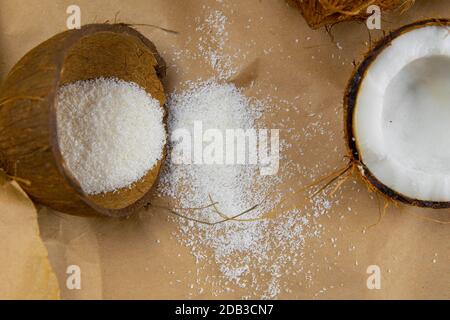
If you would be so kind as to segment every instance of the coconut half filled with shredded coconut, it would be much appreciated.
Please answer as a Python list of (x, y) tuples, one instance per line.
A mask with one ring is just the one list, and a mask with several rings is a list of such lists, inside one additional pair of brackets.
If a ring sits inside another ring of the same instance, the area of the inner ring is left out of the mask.
[(74, 82), (59, 88), (57, 96), (57, 130), (59, 147), (64, 160), (85, 193), (91, 195), (115, 191), (122, 188), (129, 187), (140, 179), (162, 159), (163, 151), (166, 141), (166, 133), (163, 121), (164, 113), (159, 101), (150, 96), (144, 89), (133, 83), (113, 78), (99, 78), (91, 80)]
[(438, 208), (450, 207), (450, 20), (427, 20), (408, 25), (392, 33), (380, 42), (368, 55), (358, 68), (350, 83), (346, 97), (346, 122), (348, 141), (354, 159), (359, 162), (359, 169), (372, 185), (393, 199), (418, 206)]

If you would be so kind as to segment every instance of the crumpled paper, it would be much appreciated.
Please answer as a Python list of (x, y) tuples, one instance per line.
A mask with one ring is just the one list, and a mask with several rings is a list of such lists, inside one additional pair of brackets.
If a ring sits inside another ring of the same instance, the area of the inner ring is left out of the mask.
[(4, 174), (0, 172), (0, 269), (0, 299), (58, 299), (60, 294), (58, 282), (50, 264), (47, 250), (40, 236), (36, 209), (32, 202), (16, 182), (8, 179)]

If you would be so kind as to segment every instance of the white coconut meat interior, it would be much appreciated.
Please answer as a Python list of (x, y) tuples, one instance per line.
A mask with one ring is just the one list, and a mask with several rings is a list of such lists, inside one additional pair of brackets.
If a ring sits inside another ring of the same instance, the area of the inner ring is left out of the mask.
[(450, 28), (442, 26), (425, 26), (405, 33), (394, 39), (377, 57), (368, 68), (360, 86), (353, 116), (354, 135), (362, 161), (376, 178), (386, 186), (403, 195), (416, 200), (441, 202), (450, 201)]

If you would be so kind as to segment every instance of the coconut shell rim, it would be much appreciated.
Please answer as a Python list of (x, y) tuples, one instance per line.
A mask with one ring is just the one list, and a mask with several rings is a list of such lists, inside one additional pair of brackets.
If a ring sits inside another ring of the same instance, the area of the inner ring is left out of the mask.
[[(141, 41), (150, 51), (154, 56), (157, 62), (155, 69), (158, 78), (160, 82), (165, 75), (166, 69), (166, 63), (159, 54), (155, 46), (151, 41), (129, 25), (120, 23), (121, 24), (87, 24), (76, 30), (64, 40), (63, 49), (59, 53), (55, 55), (54, 65), (56, 66), (56, 75), (52, 89), (46, 96), (46, 102), (49, 107), (50, 145), (55, 162), (58, 170), (65, 180), (74, 190), (83, 202), (100, 214), (111, 217), (124, 217), (128, 216), (145, 205), (149, 203), (159, 179), (161, 171), (161, 167), (165, 160), (167, 149), (167, 142), (162, 151), (162, 156), (149, 171), (157, 168), (157, 173), (152, 185), (139, 199), (125, 207), (117, 209), (107, 208), (101, 206), (91, 200), (89, 195), (82, 190), (81, 186), (75, 177), (70, 171), (60, 151), (57, 134), (56, 99), (56, 91), (59, 87), (63, 67), (65, 59), (71, 48), (76, 42), (85, 37), (100, 32), (109, 32), (125, 34)], [(161, 105), (164, 111), (164, 117), (163, 122), (166, 123), (167, 115), (165, 105)], [(124, 188), (133, 188), (133, 185)]]
[(410, 205), (420, 207), (438, 209), (443, 209), (450, 208), (450, 201), (435, 201), (415, 199), (402, 194), (383, 184), (369, 169), (364, 163), (361, 158), (353, 125), (354, 121), (354, 114), (360, 86), (366, 75), (367, 71), (372, 63), (385, 48), (390, 45), (393, 40), (407, 32), (417, 29), (429, 26), (450, 26), (450, 19), (446, 18), (432, 18), (414, 22), (401, 27), (391, 32), (376, 43), (374, 47), (366, 54), (363, 60), (354, 70), (346, 89), (344, 100), (344, 119), (345, 137), (347, 142), (347, 146), (352, 159), (360, 166), (361, 175), (373, 186), (379, 191), (391, 199)]

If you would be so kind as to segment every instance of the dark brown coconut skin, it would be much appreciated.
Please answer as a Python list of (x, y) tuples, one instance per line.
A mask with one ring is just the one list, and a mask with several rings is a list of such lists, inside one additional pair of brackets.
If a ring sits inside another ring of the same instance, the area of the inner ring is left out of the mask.
[(116, 191), (93, 196), (87, 195), (83, 192), (78, 182), (70, 172), (61, 155), (58, 144), (56, 118), (55, 96), (59, 86), (75, 81), (103, 77), (115, 77), (128, 81), (133, 81), (142, 87), (164, 106), (165, 102), (164, 89), (160, 80), (165, 75), (166, 65), (158, 53), (154, 44), (134, 29), (124, 24), (92, 24), (84, 26), (80, 29), (63, 32), (53, 37), (31, 50), (13, 67), (0, 89), (0, 165), (10, 176), (18, 177), (17, 181), (34, 201), (62, 212), (82, 216), (99, 214), (116, 217), (126, 216), (149, 203), (153, 188), (158, 177), (163, 158), (144, 177), (129, 188), (124, 188)]
[(368, 183), (393, 200), (400, 201), (406, 204), (421, 207), (432, 208), (437, 209), (450, 208), (450, 202), (428, 201), (413, 199), (399, 193), (385, 185), (377, 179), (363, 162), (358, 149), (356, 137), (353, 124), (354, 114), (358, 93), (362, 82), (370, 65), (385, 48), (390, 45), (393, 40), (403, 34), (412, 30), (428, 26), (450, 26), (450, 19), (430, 19), (419, 21), (402, 27), (392, 32), (387, 36), (380, 40), (374, 47), (365, 57), (363, 61), (357, 66), (347, 87), (344, 99), (344, 114), (346, 141), (352, 158), (356, 164), (360, 165), (361, 173)]

